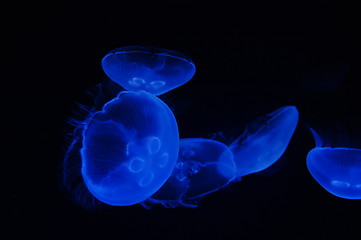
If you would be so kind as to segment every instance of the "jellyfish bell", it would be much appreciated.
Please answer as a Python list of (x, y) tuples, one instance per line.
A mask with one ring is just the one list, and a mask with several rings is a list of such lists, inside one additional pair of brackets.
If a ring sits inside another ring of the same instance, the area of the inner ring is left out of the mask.
[(104, 203), (117, 206), (125, 206), (138, 203), (148, 198), (160, 188), (169, 177), (176, 163), (178, 152), (179, 138), (176, 120), (167, 105), (153, 95), (144, 91), (132, 92), (126, 91), (120, 93), (117, 97), (105, 104), (102, 110), (95, 113), (88, 121), (82, 133), (82, 142), (81, 155), (82, 163), (81, 172), (86, 186), (94, 197)]
[(173, 177), (174, 175), (177, 179), (182, 180), (187, 177), (191, 183), (186, 194), (187, 198), (192, 198), (212, 192), (227, 184), (235, 178), (235, 166), (232, 153), (227, 146), (220, 142), (202, 138), (187, 138), (185, 139), (181, 139), (179, 153), (175, 169), (172, 174)]
[(361, 149), (347, 148), (316, 147), (309, 152), (307, 156), (307, 166), (310, 173), (315, 180), (325, 189), (332, 194), (339, 197), (349, 199), (361, 199)]
[(128, 46), (126, 47), (118, 48), (108, 53), (102, 60), (102, 66), (104, 71), (109, 78), (120, 85), (127, 90), (132, 91), (144, 90), (155, 95), (160, 95), (184, 84), (192, 78), (195, 72), (195, 66), (191, 60), (179, 52), (154, 47), (136, 46)]
[(146, 206), (151, 206), (155, 204), (161, 204), (166, 207), (177, 207), (181, 206), (190, 207), (197, 207), (200, 199), (206, 195), (227, 186), (235, 177), (235, 166), (232, 153), (227, 146), (220, 142), (202, 138), (188, 138), (180, 140), (180, 146), (177, 163), (170, 177), (164, 185), (152, 196), (141, 205)]
[(299, 116), (297, 108), (294, 106), (285, 106), (257, 120), (254, 128), (251, 132), (247, 131), (230, 145), (230, 148), (234, 156), (234, 160), (236, 165), (237, 176), (239, 177), (264, 170), (273, 164), (283, 155), (292, 137), (297, 125)]
[[(307, 167), (312, 177), (327, 191), (335, 196), (347, 199), (361, 199), (361, 152), (359, 140), (355, 141), (352, 141), (354, 135), (358, 135), (357, 131), (350, 133), (343, 125), (332, 125), (324, 124), (328, 127), (316, 130), (310, 127), (309, 128), (314, 138), (316, 145), (316, 147), (309, 151), (306, 160)], [(326, 130), (332, 126), (332, 131), (328, 131)]]
[(72, 115), (68, 121), (69, 126), (71, 128), (66, 137), (66, 143), (63, 160), (59, 166), (58, 182), (60, 190), (67, 196), (67, 200), (88, 210), (99, 210), (106, 206), (106, 205), (94, 197), (89, 191), (84, 182), (84, 179), (81, 173), (82, 163), (81, 151), (83, 138), (84, 129), (87, 125), (94, 113), (102, 109), (105, 104), (116, 97), (123, 89), (117, 84), (109, 80), (106, 80), (98, 84), (89, 88), (83, 98), (83, 103), (77, 103)]

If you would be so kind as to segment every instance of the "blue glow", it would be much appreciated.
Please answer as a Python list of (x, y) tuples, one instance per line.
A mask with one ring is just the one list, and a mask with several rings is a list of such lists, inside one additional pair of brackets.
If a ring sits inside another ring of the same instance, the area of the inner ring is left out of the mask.
[[(248, 127), (244, 134), (232, 142), (233, 139), (227, 139), (227, 145), (215, 140), (200, 138), (179, 139), (177, 123), (172, 112), (167, 105), (155, 96), (165, 93), (184, 84), (192, 78), (195, 72), (195, 67), (192, 61), (180, 53), (164, 49), (138, 46), (131, 46), (116, 49), (106, 55), (102, 61), (102, 67), (110, 79), (107, 83), (100, 84), (99, 91), (95, 96), (96, 104), (91, 108), (93, 113), (75, 129), (73, 141), (65, 157), (64, 166), (64, 183), (72, 193), (80, 203), (91, 200), (96, 205), (103, 203), (116, 206), (126, 206), (139, 203), (148, 208), (158, 203), (166, 207), (197, 207), (199, 202), (203, 197), (224, 187), (243, 176), (266, 169), (279, 159), (286, 149), (298, 123), (298, 110), (293, 106), (286, 106), (260, 118)], [(121, 86), (127, 90), (119, 93)]]
[(107, 54), (102, 60), (102, 66), (104, 71), (110, 79), (117, 83), (127, 90), (132, 91), (144, 90), (155, 95), (160, 95), (184, 84), (192, 78), (195, 72), (195, 67), (192, 61), (181, 53), (174, 51), (154, 47), (134, 46), (129, 46), (116, 49)]
[(361, 199), (361, 149), (344, 148), (316, 147), (309, 152), (307, 156), (307, 166), (314, 179), (325, 189), (332, 194), (339, 197), (349, 199)]
[(253, 125), (257, 126), (250, 126), (248, 130), (240, 137), (231, 144), (230, 148), (234, 155), (234, 158), (237, 170), (237, 177), (239, 177), (264, 170), (274, 163), (282, 156), (286, 149), (294, 132), (297, 125), (299, 116), (297, 108), (294, 106), (285, 106), (257, 120)]
[(361, 199), (361, 149), (349, 147), (348, 146), (353, 145), (349, 140), (349, 136), (347, 136), (347, 130), (340, 126), (332, 126), (332, 133), (329, 131), (321, 131), (321, 134), (310, 127), (309, 129), (313, 135), (316, 145), (317, 146), (308, 153), (306, 162), (309, 171), (313, 178), (326, 190), (330, 193), (338, 197), (349, 199)]
[(190, 207), (196, 207), (200, 199), (206, 195), (222, 188), (229, 184), (235, 177), (235, 166), (232, 153), (226, 145), (217, 141), (199, 138), (180, 139), (180, 148), (177, 163), (170, 177), (160, 190), (155, 193), (152, 197), (144, 202), (142, 206), (151, 206), (155, 204), (161, 204), (166, 207), (177, 207), (181, 206)]
[(103, 202), (110, 205), (123, 206), (135, 204), (145, 200), (157, 191), (169, 177), (172, 172), (177, 160), (179, 145), (179, 138), (176, 120), (167, 105), (153, 95), (144, 91), (130, 92), (125, 91), (120, 93), (116, 98), (105, 104), (102, 110), (95, 113), (87, 123), (83, 131), (83, 136), (81, 153), (82, 163), (81, 172), (87, 187), (94, 197)]

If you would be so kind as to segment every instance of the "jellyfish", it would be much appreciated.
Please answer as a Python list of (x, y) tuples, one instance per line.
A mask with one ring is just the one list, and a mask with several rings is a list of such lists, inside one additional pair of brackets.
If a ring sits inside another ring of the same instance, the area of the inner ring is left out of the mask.
[(125, 89), (129, 91), (134, 91), (143, 90), (156, 95), (160, 95), (184, 84), (192, 78), (195, 72), (195, 66), (192, 61), (181, 53), (160, 48), (139, 46), (128, 46), (126, 47), (118, 48), (108, 53), (102, 60), (102, 66), (104, 71), (109, 78), (120, 85)]
[(233, 159), (233, 155), (229, 148), (224, 144), (220, 142), (208, 139), (200, 138), (188, 138), (180, 140), (178, 159), (172, 174), (162, 187), (153, 195), (148, 199), (142, 203), (143, 206), (150, 207), (156, 204), (161, 204), (166, 207), (170, 208), (183, 206), (192, 208), (197, 207), (199, 202), (203, 197), (228, 185), (235, 177), (235, 165)]
[(328, 192), (338, 197), (348, 199), (361, 199), (361, 149), (344, 147), (329, 147), (325, 145), (325, 142), (317, 132), (311, 128), (311, 132), (312, 132), (316, 142), (316, 147), (309, 151), (306, 162), (308, 170), (314, 179)]
[(82, 146), (80, 151), (81, 159), (81, 173), (87, 188), (94, 197), (104, 203), (116, 206), (126, 206), (138, 203), (150, 197), (164, 184), (171, 174), (177, 161), (179, 145), (179, 139), (177, 123), (172, 113), (166, 104), (152, 94), (142, 91), (135, 92), (123, 91), (115, 98), (104, 105), (101, 111), (95, 112), (87, 122), (82, 132)]
[(233, 154), (236, 167), (236, 174), (238, 178), (243, 176), (261, 171), (267, 168), (277, 161), (284, 153), (292, 137), (298, 122), (299, 115), (296, 106), (286, 106), (275, 110), (275, 111), (260, 118), (255, 122), (249, 126), (247, 130), (229, 146)]

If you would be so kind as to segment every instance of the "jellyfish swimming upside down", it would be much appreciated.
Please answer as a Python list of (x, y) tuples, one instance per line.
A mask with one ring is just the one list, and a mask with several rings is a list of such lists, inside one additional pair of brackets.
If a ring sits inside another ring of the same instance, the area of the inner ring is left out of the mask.
[(148, 198), (158, 190), (168, 179), (172, 172), (177, 160), (179, 144), (179, 135), (176, 121), (168, 106), (155, 96), (144, 91), (133, 92), (125, 91), (120, 93), (117, 97), (105, 104), (102, 110), (95, 113), (89, 120), (84, 128), (81, 152), (82, 163), (81, 172), (86, 186), (92, 195), (103, 203), (118, 206), (125, 206), (138, 203)]
[(192, 60), (179, 52), (155, 47), (135, 46), (126, 46), (110, 51), (102, 60), (102, 66), (104, 71), (109, 78), (120, 85), (127, 90), (132, 91), (144, 90), (155, 95), (159, 95), (169, 91), (182, 85), (189, 81), (193, 76), (195, 72), (195, 66)]

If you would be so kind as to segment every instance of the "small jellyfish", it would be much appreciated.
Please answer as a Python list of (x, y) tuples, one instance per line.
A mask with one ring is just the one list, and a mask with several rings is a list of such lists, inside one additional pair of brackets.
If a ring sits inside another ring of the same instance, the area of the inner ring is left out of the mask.
[(83, 130), (81, 154), (82, 162), (81, 172), (86, 186), (93, 196), (102, 202), (110, 205), (121, 206), (136, 204), (148, 198), (158, 190), (170, 176), (177, 161), (179, 142), (178, 130), (176, 121), (168, 106), (155, 96), (144, 91), (133, 92), (125, 91), (120, 93), (117, 97), (105, 104), (102, 110), (95, 113), (89, 120)]
[(118, 48), (108, 53), (102, 60), (102, 66), (104, 71), (109, 78), (117, 83), (127, 90), (132, 91), (144, 90), (155, 95), (160, 95), (184, 84), (192, 78), (195, 72), (195, 66), (192, 61), (181, 53), (160, 48), (139, 46), (128, 46), (126, 47)]
[(311, 129), (316, 141), (316, 147), (309, 151), (306, 162), (308, 170), (314, 179), (326, 190), (335, 196), (347, 199), (361, 199), (361, 149), (342, 147), (330, 147), (324, 146), (324, 142), (318, 134), (312, 129)]
[(235, 177), (235, 166), (232, 153), (226, 145), (217, 141), (199, 138), (180, 139), (180, 146), (177, 163), (170, 177), (167, 181), (153, 196), (141, 204), (146, 207), (159, 203), (166, 207), (177, 207), (181, 206), (190, 207), (196, 207), (200, 199), (206, 195), (222, 188), (229, 184)]
[(241, 177), (253, 173), (261, 171), (267, 168), (277, 161), (282, 156), (286, 149), (294, 132), (297, 125), (299, 116), (297, 108), (294, 106), (285, 106), (259, 119), (253, 124), (255, 126), (249, 126), (247, 131), (230, 145), (230, 148), (233, 153), (237, 171), (237, 177)]

